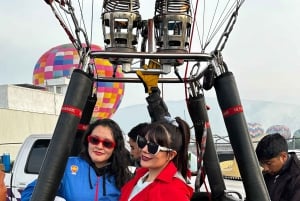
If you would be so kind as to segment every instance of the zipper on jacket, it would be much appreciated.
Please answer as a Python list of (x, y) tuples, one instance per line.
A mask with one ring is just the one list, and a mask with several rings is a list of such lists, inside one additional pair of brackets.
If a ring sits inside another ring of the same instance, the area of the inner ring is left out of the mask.
[(275, 184), (280, 175), (276, 175), (273, 183)]
[(98, 175), (96, 185), (96, 193), (94, 201), (98, 201), (99, 185), (99, 182), (100, 178)]

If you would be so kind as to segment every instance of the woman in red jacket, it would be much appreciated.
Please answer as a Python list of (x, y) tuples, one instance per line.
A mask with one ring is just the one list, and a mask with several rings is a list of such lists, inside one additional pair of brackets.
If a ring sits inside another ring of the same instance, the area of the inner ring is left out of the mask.
[(186, 183), (188, 168), (188, 147), (190, 136), (190, 132), (188, 124), (183, 120), (178, 117), (172, 122), (157, 122), (150, 124), (147, 133), (145, 137), (138, 136), (137, 143), (141, 151), (141, 165), (142, 167), (137, 170), (135, 177), (122, 187), (120, 201), (189, 201), (193, 193), (193, 189)]

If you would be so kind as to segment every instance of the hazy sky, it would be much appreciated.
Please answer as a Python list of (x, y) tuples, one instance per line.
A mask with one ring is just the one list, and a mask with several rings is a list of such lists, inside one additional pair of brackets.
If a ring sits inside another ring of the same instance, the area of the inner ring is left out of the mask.
[[(228, 66), (230, 71), (234, 73), (240, 94), (242, 99), (249, 99), (292, 103), (299, 104), (300, 100), (300, 85), (298, 79), (300, 72), (300, 22), (299, 24), (300, 15), (299, 11), (300, 5), (300, 0), (246, 0), (241, 9), (234, 28), (229, 38), (226, 46), (223, 52), (224, 59)], [(36, 1), (23, 1), (11, 0), (9, 1), (1, 1), (0, 6), (0, 24), (1, 26), (0, 37), (1, 52), (0, 57), (0, 84), (32, 83), (32, 75), (34, 66), (42, 54), (53, 47), (62, 44), (71, 43), (51, 11), (49, 6), (42, 0)], [(126, 84), (125, 94), (121, 106), (125, 106), (138, 103), (145, 103), (145, 96), (142, 84)], [(164, 99), (169, 100), (184, 99), (184, 92), (182, 86), (171, 84), (171, 86), (164, 85)], [(154, 1), (145, 0), (141, 0), (141, 12), (143, 19), (152, 17), (154, 11)], [(102, 29), (99, 24), (99, 28), (93, 28), (99, 31), (99, 37), (95, 35), (93, 43), (103, 46), (102, 38)], [(213, 91), (205, 92), (208, 96), (215, 96)], [(101, 6), (98, 6), (97, 17), (101, 11)], [(197, 49), (197, 44), (193, 44), (193, 49)], [(100, 24), (100, 20), (96, 23)]]

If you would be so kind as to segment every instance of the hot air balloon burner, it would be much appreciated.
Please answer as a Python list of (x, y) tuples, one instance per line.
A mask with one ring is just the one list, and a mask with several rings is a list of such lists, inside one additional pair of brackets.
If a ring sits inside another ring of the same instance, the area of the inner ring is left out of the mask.
[[(140, 7), (139, 0), (104, 0), (103, 2), (102, 21), (102, 25), (105, 47), (106, 50), (112, 52), (119, 52), (134, 53), (137, 51), (138, 39), (138, 35), (141, 24), (141, 17), (138, 10)], [(109, 58), (110, 62), (114, 65), (123, 65), (122, 69), (125, 73), (131, 70), (130, 65), (131, 67), (132, 58)]]
[[(156, 43), (156, 48), (157, 52), (164, 53), (169, 53), (173, 54), (180, 53), (188, 53), (190, 36), (191, 30), (191, 22), (192, 20), (189, 0), (156, 0), (155, 5), (154, 28), (155, 37)], [(164, 65), (168, 65), (177, 66), (183, 64), (182, 60), (174, 59), (161, 59), (160, 62)]]

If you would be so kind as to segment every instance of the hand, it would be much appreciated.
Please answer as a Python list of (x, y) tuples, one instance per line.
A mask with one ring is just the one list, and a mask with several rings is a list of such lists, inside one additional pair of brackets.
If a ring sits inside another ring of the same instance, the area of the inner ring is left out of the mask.
[[(139, 78), (142, 82), (144, 86), (145, 90), (145, 93), (147, 93), (151, 94), (153, 88), (157, 88), (157, 85), (159, 77), (159, 73), (152, 73), (145, 71), (136, 71), (136, 73)], [(159, 69), (160, 67), (160, 65), (157, 60), (151, 59), (148, 65), (145, 64), (143, 67), (145, 68), (143, 69)]]
[(165, 117), (170, 117), (167, 106), (162, 98), (161, 99), (160, 93), (160, 89), (157, 87), (153, 87), (151, 88), (152, 92), (146, 99), (148, 104), (147, 108), (150, 116), (151, 118), (151, 122), (160, 121), (166, 120), (165, 119)]
[(137, 76), (139, 77), (143, 84), (145, 89), (145, 93), (147, 93), (151, 94), (152, 92), (152, 88), (157, 88), (158, 78), (159, 80), (159, 75), (157, 74), (143, 74), (143, 72), (141, 71), (136, 71)]

